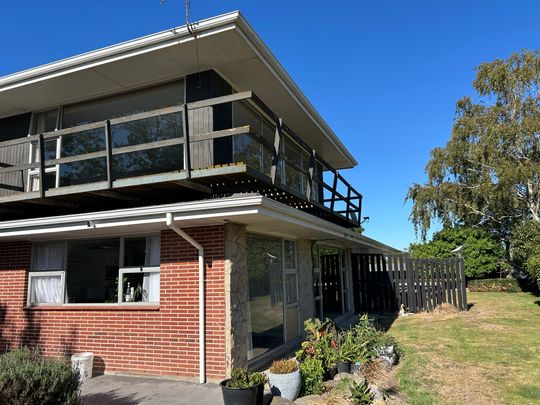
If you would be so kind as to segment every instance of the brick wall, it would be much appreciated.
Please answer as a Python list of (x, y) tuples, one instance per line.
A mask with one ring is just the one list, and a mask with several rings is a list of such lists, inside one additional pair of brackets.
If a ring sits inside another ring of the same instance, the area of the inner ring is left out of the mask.
[[(168, 230), (161, 233), (161, 286), (159, 307), (142, 307), (132, 308), (113, 305), (106, 307), (50, 307), (26, 309), (27, 273), (30, 266), (31, 246), (28, 242), (0, 243), (0, 340), (1, 350), (22, 345), (40, 346), (46, 354), (53, 355), (83, 351), (92, 351), (95, 356), (94, 366), (98, 372), (157, 375), (194, 379), (198, 376), (198, 251), (173, 232)], [(187, 229), (187, 233), (205, 247), (206, 280), (207, 376), (211, 379), (221, 379), (225, 373), (225, 344), (224, 321), (225, 316), (224, 273), (224, 230), (222, 226)]]

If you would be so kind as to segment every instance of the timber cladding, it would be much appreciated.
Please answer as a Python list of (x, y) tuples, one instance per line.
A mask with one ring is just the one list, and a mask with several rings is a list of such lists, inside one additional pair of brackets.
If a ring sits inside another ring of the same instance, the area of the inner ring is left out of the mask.
[(355, 307), (358, 312), (397, 312), (402, 306), (410, 312), (431, 311), (436, 307), (445, 303), (453, 305), (461, 310), (467, 310), (466, 285), (464, 270), (464, 263), (462, 258), (430, 258), (426, 259), (412, 258), (407, 254), (359, 254), (353, 256), (353, 274)]
[[(83, 351), (91, 351), (95, 354), (94, 369), (98, 374), (102, 372), (139, 375), (160, 375), (194, 380), (198, 375), (198, 350), (199, 346), (198, 323), (198, 251), (171, 230), (161, 232), (161, 259), (160, 304), (152, 307), (129, 307), (112, 304), (108, 306), (54, 306), (26, 308), (28, 273), (31, 261), (31, 244), (27, 242), (0, 243), (0, 351), (8, 350), (22, 345), (39, 346), (47, 355), (56, 356)], [(204, 246), (206, 261), (206, 370), (208, 378), (218, 380), (225, 376), (225, 343), (224, 230), (223, 226), (186, 229), (187, 233)]]

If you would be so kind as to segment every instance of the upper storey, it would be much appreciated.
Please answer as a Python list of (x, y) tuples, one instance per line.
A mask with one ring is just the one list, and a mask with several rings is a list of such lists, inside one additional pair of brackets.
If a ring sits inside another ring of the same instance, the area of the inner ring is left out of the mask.
[(76, 212), (210, 197), (238, 192), (258, 192), (346, 226), (357, 226), (360, 219), (361, 197), (335, 169), (354, 166), (355, 161), (238, 12), (194, 23), (197, 41), (182, 27), (0, 78), (0, 220), (22, 217), (52, 215), (70, 210)]
[(314, 108), (274, 56), (238, 11), (193, 23), (197, 38), (197, 45), (185, 26), (169, 30), (94, 51), (0, 78), (0, 118), (26, 112), (39, 111), (155, 84), (164, 81), (170, 81), (198, 71), (213, 69), (229, 82), (236, 91), (253, 91), (260, 98), (297, 133), (302, 133), (305, 141), (315, 148), (326, 161), (337, 169), (350, 168), (356, 165), (356, 161)]

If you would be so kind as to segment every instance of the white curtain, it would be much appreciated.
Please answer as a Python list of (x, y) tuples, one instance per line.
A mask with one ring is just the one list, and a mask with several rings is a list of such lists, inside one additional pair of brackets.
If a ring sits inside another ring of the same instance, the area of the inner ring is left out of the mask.
[(143, 289), (148, 294), (143, 294), (143, 301), (148, 302), (159, 302), (160, 298), (160, 273), (156, 272), (146, 273), (145, 272), (143, 280)]
[(32, 276), (32, 303), (62, 303), (61, 296), (62, 286), (60, 274), (53, 276)]
[(35, 252), (34, 270), (63, 270), (64, 250), (64, 243), (52, 243), (50, 244), (46, 244), (36, 245)]
[(160, 235), (152, 236), (146, 238), (146, 249), (145, 266), (160, 266)]

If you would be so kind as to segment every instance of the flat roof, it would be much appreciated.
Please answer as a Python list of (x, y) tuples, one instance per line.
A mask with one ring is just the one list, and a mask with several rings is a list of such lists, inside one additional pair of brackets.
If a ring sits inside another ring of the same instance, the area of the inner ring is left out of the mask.
[[(32, 111), (42, 110), (150, 85), (167, 80), (172, 80), (201, 70), (214, 69), (230, 82), (237, 91), (253, 90), (262, 100), (330, 164), (339, 169), (353, 167), (358, 163), (302, 92), (290, 76), (239, 11), (236, 11), (192, 23), (196, 33), (199, 60), (197, 64), (195, 40), (184, 26), (174, 28), (5, 76), (0, 78), (0, 118)], [(305, 63), (317, 63), (314, 59)]]

